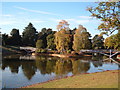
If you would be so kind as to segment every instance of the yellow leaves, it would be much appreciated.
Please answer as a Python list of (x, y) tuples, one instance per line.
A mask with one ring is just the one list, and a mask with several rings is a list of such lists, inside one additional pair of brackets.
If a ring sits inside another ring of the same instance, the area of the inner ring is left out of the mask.
[(69, 28), (69, 25), (67, 21), (63, 20), (62, 21), (61, 20), (57, 26), (57, 28), (58, 30), (65, 29), (65, 30)]
[(100, 33), (100, 35), (98, 35), (99, 37), (103, 36), (104, 33), (102, 33), (104, 32)]
[(71, 35), (68, 33), (67, 32), (65, 29), (63, 29), (61, 30), (57, 32), (56, 31), (55, 37), (55, 41), (56, 47), (58, 51), (62, 51), (63, 49), (68, 50), (70, 48), (69, 45), (71, 41)]
[(88, 8), (85, 10), (90, 11), (92, 10), (92, 7), (86, 7)]
[(120, 48), (119, 44), (120, 45), (119, 41), (120, 43), (120, 40), (119, 35), (120, 37), (119, 33), (116, 34), (106, 38), (105, 41), (104, 45), (108, 48), (112, 48), (116, 49)]
[[(99, 2), (98, 6), (94, 7), (90, 7), (86, 9), (91, 13), (91, 16), (96, 18), (99, 19), (105, 23), (103, 25), (102, 23), (99, 27), (98, 25), (98, 29), (105, 30), (109, 32), (113, 32), (113, 31), (118, 29), (120, 26), (119, 22), (118, 24), (119, 20), (119, 16), (118, 18), (119, 12), (118, 14), (119, 9), (118, 11), (119, 7), (119, 2), (111, 2), (107, 1), (109, 2)], [(106, 23), (107, 22), (109, 23)]]
[(81, 25), (80, 25), (78, 29), (75, 31), (73, 44), (73, 48), (75, 51), (79, 51), (81, 49), (87, 49), (91, 47), (87, 46), (91, 44), (90, 43), (89, 39), (90, 35), (87, 31), (86, 28)]

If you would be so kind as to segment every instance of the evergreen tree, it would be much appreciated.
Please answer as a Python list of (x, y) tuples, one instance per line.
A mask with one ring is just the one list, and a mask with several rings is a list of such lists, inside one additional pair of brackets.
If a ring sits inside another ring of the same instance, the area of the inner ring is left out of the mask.
[(37, 38), (37, 32), (35, 28), (34, 28), (32, 23), (28, 23), (30, 24), (26, 27), (25, 28), (22, 34), (24, 35), (22, 35), (23, 41), (23, 43), (24, 45), (35, 46), (35, 45)]
[(11, 45), (21, 45), (22, 41), (21, 42), (21, 37), (19, 33), (19, 29), (14, 29), (16, 28), (12, 29), (11, 34), (10, 32), (11, 36)]
[(2, 34), (2, 45), (4, 46), (9, 44), (8, 38), (8, 34), (4, 33), (6, 34)]
[(2, 35), (0, 31), (0, 45), (2, 45)]

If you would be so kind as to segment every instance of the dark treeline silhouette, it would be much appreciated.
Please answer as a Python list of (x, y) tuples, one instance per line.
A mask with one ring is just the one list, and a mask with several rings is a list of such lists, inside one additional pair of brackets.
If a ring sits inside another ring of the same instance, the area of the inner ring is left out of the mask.
[[(1, 35), (2, 37), (2, 45), (4, 46), (8, 45), (17, 46), (30, 46), (39, 48), (37, 50), (38, 52), (44, 52), (44, 49), (48, 49), (61, 51), (65, 51), (69, 52), (73, 50), (78, 51), (82, 49), (103, 49), (105, 48), (110, 49), (108, 48), (114, 49), (118, 49), (120, 48), (119, 44), (120, 40), (119, 38), (120, 32), (105, 39), (103, 37), (104, 34), (107, 34), (103, 32), (99, 34), (96, 34), (91, 40), (91, 35), (87, 30), (86, 28), (81, 25), (80, 24), (78, 28), (74, 28), (72, 31), (68, 26), (65, 25), (68, 25), (68, 22), (64, 20), (63, 20), (57, 25), (58, 31), (54, 31), (50, 28), (46, 29), (47, 28), (42, 28), (40, 32), (37, 31), (35, 27), (34, 27), (32, 23), (29, 23), (27, 27), (23, 30), (22, 35), (20, 35), (19, 30), (20, 29), (15, 29), (14, 27), (10, 33), (10, 36), (7, 34), (6, 33)], [(117, 39), (114, 39), (115, 38)], [(42, 51), (41, 50), (42, 48)]]
[(12, 31), (10, 33), (11, 36), (10, 36), (7, 34), (2, 34), (2, 44), (3, 46), (7, 45), (20, 46), (35, 46), (35, 43), (37, 39), (38, 33), (34, 27), (33, 27), (32, 23), (28, 23), (30, 24), (26, 27), (25, 28), (21, 36), (19, 33), (19, 29), (14, 29), (16, 28), (12, 29)]

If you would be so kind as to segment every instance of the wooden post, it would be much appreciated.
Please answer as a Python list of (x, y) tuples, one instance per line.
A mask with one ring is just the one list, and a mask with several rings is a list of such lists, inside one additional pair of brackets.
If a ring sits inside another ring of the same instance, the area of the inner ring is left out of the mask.
[(111, 48), (110, 50), (110, 54), (109, 58), (111, 58)]

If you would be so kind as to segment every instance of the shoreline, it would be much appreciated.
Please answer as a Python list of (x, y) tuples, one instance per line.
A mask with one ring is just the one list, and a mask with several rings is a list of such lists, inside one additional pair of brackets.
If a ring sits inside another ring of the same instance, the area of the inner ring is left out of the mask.
[(104, 72), (107, 73), (111, 72), (112, 73), (119, 73), (120, 71), (119, 69), (115, 70), (108, 70), (100, 72), (88, 73), (84, 73), (76, 75), (68, 76), (66, 76), (62, 78), (57, 79), (49, 80), (45, 82), (37, 83), (34, 84), (21, 87), (19, 88), (32, 88), (39, 85), (40, 86), (43, 88), (42, 85), (47, 84), (54, 82), (59, 81), (70, 78), (81, 76), (91, 75), (98, 74), (103, 74)]
[(76, 58), (87, 57), (91, 57), (93, 55), (83, 54), (76, 55), (68, 54), (56, 54), (52, 53), (54, 54), (44, 53), (32, 53), (33, 56), (37, 56), (35, 55), (42, 56), (40, 55), (49, 56), (55, 57), (66, 58)]

